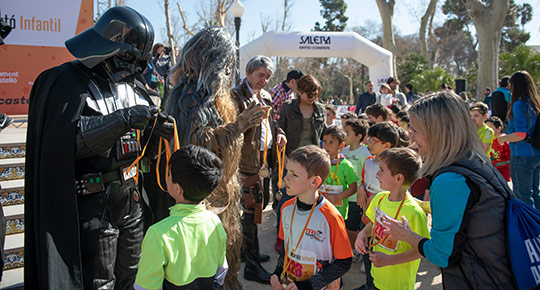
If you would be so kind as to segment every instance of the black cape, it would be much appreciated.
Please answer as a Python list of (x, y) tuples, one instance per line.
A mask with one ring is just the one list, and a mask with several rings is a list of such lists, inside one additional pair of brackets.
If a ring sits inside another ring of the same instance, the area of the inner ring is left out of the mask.
[(85, 102), (90, 77), (78, 62), (70, 62), (43, 72), (38, 77), (34, 83), (30, 95), (26, 149), (25, 182), (25, 255), (24, 280), (26, 289), (83, 289), (77, 199), (75, 192), (75, 135), (80, 112)]

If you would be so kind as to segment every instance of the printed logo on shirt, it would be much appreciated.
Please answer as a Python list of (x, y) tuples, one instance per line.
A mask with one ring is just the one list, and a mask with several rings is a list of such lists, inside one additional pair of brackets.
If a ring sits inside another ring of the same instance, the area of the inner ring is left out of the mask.
[(305, 234), (305, 235), (309, 237), (313, 240), (315, 240), (319, 242), (323, 242), (325, 240), (323, 232), (319, 230), (315, 230), (307, 228)]

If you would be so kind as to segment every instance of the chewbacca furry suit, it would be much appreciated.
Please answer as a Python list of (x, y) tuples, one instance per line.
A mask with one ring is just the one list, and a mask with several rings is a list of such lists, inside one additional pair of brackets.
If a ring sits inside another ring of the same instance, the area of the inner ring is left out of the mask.
[(254, 110), (247, 110), (237, 116), (236, 105), (231, 98), (230, 91), (234, 69), (236, 64), (235, 47), (228, 33), (221, 28), (215, 27), (207, 27), (191, 38), (184, 47), (177, 65), (170, 74), (169, 80), (174, 87), (167, 99), (164, 108), (165, 113), (172, 116), (177, 120), (180, 145), (193, 144), (203, 146), (211, 150), (223, 160), (223, 177), (220, 184), (207, 199), (207, 205), (208, 209), (218, 214), (227, 233), (227, 251), (226, 255), (229, 266), (223, 289), (241, 289), (242, 287), (237, 278), (240, 268), (240, 248), (242, 244), (242, 234), (239, 221), (240, 211), (239, 205), (240, 197), (240, 185), (238, 181), (238, 169), (243, 141), (243, 133), (249, 128), (255, 125), (260, 118)]

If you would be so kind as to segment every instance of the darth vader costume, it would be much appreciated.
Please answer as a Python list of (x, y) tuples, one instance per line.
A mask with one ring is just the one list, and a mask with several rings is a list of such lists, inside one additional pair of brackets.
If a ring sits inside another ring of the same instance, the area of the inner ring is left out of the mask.
[(151, 221), (146, 195), (142, 186), (142, 174), (135, 175), (143, 166), (129, 167), (136, 159), (145, 144), (154, 149), (159, 136), (169, 137), (173, 129), (163, 116), (159, 116), (143, 86), (137, 79), (150, 58), (154, 35), (150, 21), (129, 7), (115, 7), (106, 11), (97, 21), (93, 27), (66, 41), (66, 47), (78, 60), (41, 72), (31, 90), (28, 121), (25, 190), (25, 288), (30, 289), (125, 289), (133, 287), (146, 222)]

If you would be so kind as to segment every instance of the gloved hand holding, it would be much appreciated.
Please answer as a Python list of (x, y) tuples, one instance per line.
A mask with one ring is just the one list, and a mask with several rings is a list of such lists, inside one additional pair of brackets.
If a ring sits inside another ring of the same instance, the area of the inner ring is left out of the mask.
[(159, 111), (157, 118), (158, 118), (156, 126), (154, 129), (154, 131), (153, 135), (157, 137), (161, 137), (167, 140), (169, 140), (173, 137), (174, 131), (174, 118), (171, 116), (166, 115), (160, 112)]
[(135, 106), (117, 111), (124, 118), (125, 122), (129, 129), (137, 129), (141, 130), (145, 128), (149, 120), (153, 120), (158, 112), (158, 108), (154, 106), (135, 105)]
[(157, 116), (156, 126), (153, 128), (150, 126), (145, 130), (144, 135), (146, 138), (150, 138), (147, 149), (147, 156), (153, 159), (157, 157), (159, 144), (160, 137), (170, 140), (174, 134), (174, 119), (172, 116), (168, 116), (160, 112), (159, 112)]
[(267, 115), (270, 107), (252, 103), (246, 110), (245, 110), (240, 114), (238, 116), (237, 122), (239, 130), (243, 132), (256, 125), (261, 123), (261, 122)]

